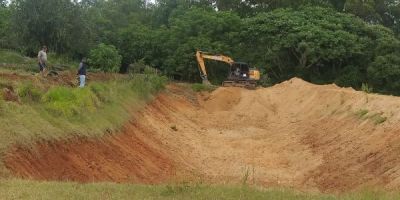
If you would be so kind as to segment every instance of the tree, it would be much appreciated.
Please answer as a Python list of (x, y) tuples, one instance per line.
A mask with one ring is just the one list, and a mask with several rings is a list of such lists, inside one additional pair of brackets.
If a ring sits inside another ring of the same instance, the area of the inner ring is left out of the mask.
[[(294, 76), (299, 76), (307, 80), (320, 83), (324, 83), (336, 81), (340, 85), (358, 87), (366, 80), (368, 64), (372, 63), (378, 51), (383, 52), (382, 43), (383, 40), (388, 40), (392, 42), (398, 41), (390, 31), (380, 26), (370, 26), (359, 19), (350, 15), (339, 13), (332, 9), (316, 7), (304, 7), (298, 10), (288, 9), (281, 9), (266, 13), (261, 14), (253, 18), (247, 19), (243, 30), (241, 34), (241, 47), (235, 49), (246, 49), (247, 51), (240, 52), (258, 66), (266, 66), (265, 69), (271, 76), (273, 81), (280, 81), (285, 80)], [(385, 44), (390, 44), (390, 42), (385, 42)]]
[(122, 57), (119, 54), (117, 49), (112, 45), (108, 45), (101, 43), (95, 48), (90, 51), (89, 57), (89, 61), (90, 65), (92, 68), (107, 72), (118, 72), (120, 68), (121, 62)]
[(10, 18), (11, 14), (10, 10), (6, 5), (5, 1), (0, 1), (0, 48), (9, 48), (13, 45), (9, 44), (12, 43), (8, 40), (11, 39), (8, 37), (10, 32)]
[(164, 46), (166, 58), (162, 64), (162, 69), (168, 74), (180, 80), (197, 80), (199, 79), (197, 63), (195, 59), (195, 54), (196, 50), (200, 50), (217, 53), (230, 54), (231, 50), (230, 45), (233, 41), (234, 34), (238, 32), (241, 22), (239, 16), (230, 12), (217, 12), (211, 9), (197, 8), (194, 8), (187, 9), (177, 9), (171, 16), (169, 24), (170, 29), (166, 33), (168, 38)]
[(64, 54), (68, 53), (72, 54), (83, 53), (89, 48), (86, 46), (87, 34), (86, 23), (83, 19), (77, 3), (72, 2), (69, 0), (13, 0), (11, 6), (13, 13), (13, 30), (18, 36), (20, 44), (28, 54), (34, 54), (39, 49), (41, 45), (46, 45), (50, 47), (50, 49), (58, 53)]

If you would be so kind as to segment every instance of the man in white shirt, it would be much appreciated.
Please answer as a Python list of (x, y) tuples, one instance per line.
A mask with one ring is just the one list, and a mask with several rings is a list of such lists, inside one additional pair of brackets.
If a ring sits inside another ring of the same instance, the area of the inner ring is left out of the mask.
[(43, 77), (44, 76), (46, 71), (47, 63), (47, 50), (48, 50), (46, 46), (44, 46), (43, 45), (42, 50), (39, 51), (38, 56), (38, 61), (40, 73), (41, 73)]

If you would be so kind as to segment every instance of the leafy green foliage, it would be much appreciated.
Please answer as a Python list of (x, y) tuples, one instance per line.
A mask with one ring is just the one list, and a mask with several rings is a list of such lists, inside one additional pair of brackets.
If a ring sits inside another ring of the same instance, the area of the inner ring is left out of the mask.
[(88, 48), (88, 36), (90, 36), (89, 31), (86, 27), (87, 21), (83, 18), (83, 14), (80, 9), (79, 5), (69, 0), (59, 0), (55, 1), (47, 0), (16, 0), (11, 3), (10, 8), (12, 11), (12, 15), (11, 32), (17, 37), (13, 39), (18, 40), (18, 48), (24, 52), (32, 55), (36, 54), (42, 45), (47, 45), (52, 50), (58, 53), (64, 54), (67, 53), (74, 55), (75, 54), (83, 54)]
[(7, 40), (9, 39), (8, 35), (10, 32), (10, 25), (11, 13), (10, 9), (5, 6), (5, 4), (1, 4), (0, 7), (0, 48), (8, 48), (12, 47), (8, 44), (11, 43)]
[[(90, 0), (76, 1), (62, 0), (58, 1), (42, 0), (14, 0), (8, 7), (5, 3), (0, 6), (0, 44), (26, 53), (35, 57), (38, 49), (42, 44), (47, 44), (51, 51), (74, 58), (80, 58), (85, 55), (91, 57), (93, 70), (127, 72), (132, 65), (141, 62), (157, 69), (172, 79), (194, 82), (200, 81), (198, 66), (194, 54), (197, 49), (216, 54), (223, 54), (258, 68), (266, 77), (259, 84), (268, 86), (296, 76), (315, 83), (330, 83), (334, 82), (340, 86), (350, 86), (360, 90), (364, 82), (378, 92), (400, 95), (399, 72), (396, 68), (400, 65), (400, 43), (397, 35), (400, 31), (400, 5), (394, 0), (297, 0), (245, 0), (203, 0), (197, 1), (175, 0), (159, 0), (154, 4), (141, 0)], [(215, 84), (219, 84), (226, 78), (228, 71), (228, 64), (206, 60), (210, 81)], [(50, 53), (50, 62), (73, 63), (67, 59), (59, 59)]]
[(121, 64), (121, 60), (122, 58), (120, 54), (119, 56), (118, 50), (112, 45), (108, 45), (101, 43), (96, 48), (91, 50), (90, 53), (89, 58), (90, 66), (96, 69), (99, 69), (106, 72), (116, 72), (118, 71)]
[[(352, 16), (340, 13), (330, 9), (314, 7), (306, 7), (297, 10), (289, 9), (283, 9), (261, 14), (253, 18), (246, 20), (244, 29), (241, 34), (242, 49), (253, 49), (242, 53), (246, 57), (258, 66), (265, 66), (265, 70), (274, 82), (285, 80), (294, 76), (298, 76), (311, 82), (322, 83), (335, 82), (339, 85), (360, 88), (363, 83), (369, 82), (378, 90), (383, 91), (388, 77), (397, 77), (396, 67), (398, 62), (396, 50), (399, 42), (391, 31), (381, 26), (371, 26)], [(391, 87), (398, 87), (394, 83)], [(267, 67), (262, 63), (268, 63)], [(386, 71), (378, 68), (386, 68)], [(391, 92), (395, 88), (389, 88)]]

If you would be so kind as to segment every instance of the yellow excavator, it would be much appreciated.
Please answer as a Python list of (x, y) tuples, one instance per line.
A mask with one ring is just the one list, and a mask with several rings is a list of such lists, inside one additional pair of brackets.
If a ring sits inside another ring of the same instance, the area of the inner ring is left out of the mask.
[(210, 84), (208, 79), (207, 72), (205, 64), (205, 59), (220, 61), (229, 64), (230, 70), (227, 78), (222, 85), (228, 87), (230, 86), (239, 87), (255, 88), (259, 79), (260, 81), (260, 72), (257, 68), (252, 68), (246, 63), (240, 62), (236, 62), (231, 58), (227, 56), (221, 55), (214, 55), (201, 51), (197, 51), (196, 54), (197, 61), (199, 65), (200, 75), (203, 81), (203, 84)]

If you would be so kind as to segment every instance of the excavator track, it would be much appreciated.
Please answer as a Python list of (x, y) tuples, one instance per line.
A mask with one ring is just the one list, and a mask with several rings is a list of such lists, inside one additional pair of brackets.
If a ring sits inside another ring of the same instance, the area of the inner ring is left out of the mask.
[(255, 82), (249, 81), (224, 81), (222, 84), (223, 87), (241, 87), (249, 89), (255, 89), (257, 85), (256, 84)]

